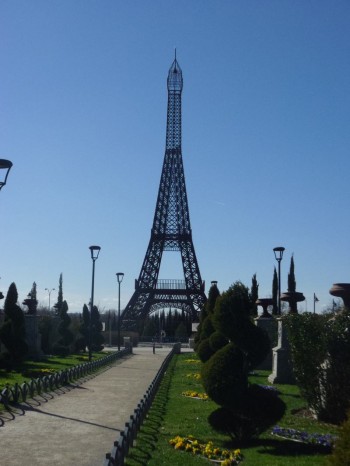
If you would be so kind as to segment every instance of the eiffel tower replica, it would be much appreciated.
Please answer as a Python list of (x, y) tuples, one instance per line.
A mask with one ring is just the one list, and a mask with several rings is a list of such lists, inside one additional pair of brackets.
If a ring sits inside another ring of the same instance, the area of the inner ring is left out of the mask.
[[(186, 189), (181, 147), (181, 97), (183, 85), (182, 71), (177, 61), (175, 52), (175, 58), (169, 70), (167, 81), (168, 94), (166, 140), (166, 147), (151, 235), (149, 243), (139, 277), (135, 282), (135, 290), (121, 317), (121, 326), (125, 329), (133, 328), (138, 320), (143, 320), (150, 314), (161, 309), (172, 308), (182, 310), (190, 314), (193, 322), (198, 321), (199, 312), (206, 301), (205, 284), (202, 280), (193, 244)], [(164, 251), (180, 251), (184, 276), (183, 280), (170, 279), (158, 279), (162, 256)]]

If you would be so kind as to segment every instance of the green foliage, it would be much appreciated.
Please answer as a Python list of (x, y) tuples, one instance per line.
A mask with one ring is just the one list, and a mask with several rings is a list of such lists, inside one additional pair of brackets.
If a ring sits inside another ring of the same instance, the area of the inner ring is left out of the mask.
[[(293, 293), (296, 292), (296, 284), (294, 268), (294, 258), (292, 254), (290, 265), (290, 270), (288, 276), (288, 291)], [(293, 313), (297, 313), (297, 302), (291, 300), (290, 305), (290, 312)]]
[(243, 353), (238, 349), (234, 343), (229, 343), (218, 351), (208, 360), (203, 364), (201, 373), (204, 389), (211, 399), (220, 405), (232, 409), (237, 408), (241, 402), (241, 400), (247, 390), (248, 386), (246, 363)]
[(210, 335), (209, 339), (210, 345), (213, 351), (215, 352), (222, 348), (227, 344), (229, 343), (228, 339), (221, 333), (217, 331), (216, 331)]
[(28, 349), (25, 339), (25, 319), (24, 314), (20, 307), (17, 305), (18, 297), (17, 289), (15, 283), (12, 283), (9, 288), (5, 301), (4, 308), (5, 317), (4, 322), (0, 330), (0, 337), (2, 342), (5, 346), (7, 351), (4, 357), (8, 360), (9, 364), (13, 362), (17, 363), (23, 360), (28, 350)]
[(216, 282), (213, 282), (210, 289), (209, 290), (208, 296), (208, 300), (206, 304), (206, 309), (208, 314), (212, 314), (214, 310), (217, 298), (220, 296), (220, 292), (217, 286)]
[(69, 352), (69, 346), (73, 343), (74, 339), (73, 334), (70, 329), (71, 319), (68, 313), (68, 306), (66, 301), (64, 300), (61, 305), (59, 313), (60, 321), (58, 328), (58, 331), (60, 335), (60, 339), (58, 344), (64, 346), (68, 348), (68, 354)]
[(147, 318), (145, 323), (142, 335), (145, 337), (155, 337), (157, 333), (158, 329), (155, 320), (150, 318)]
[(257, 281), (256, 274), (254, 274), (252, 278), (252, 284), (251, 289), (249, 294), (249, 298), (251, 303), (250, 313), (252, 317), (257, 317), (258, 314), (256, 302), (258, 298), (258, 293), (259, 285)]
[(187, 329), (185, 324), (184, 322), (180, 322), (175, 331), (175, 337), (178, 338), (184, 338), (188, 337)]
[(102, 351), (103, 347), (104, 339), (102, 332), (103, 326), (100, 318), (100, 314), (98, 310), (97, 306), (93, 306), (91, 319), (92, 329), (91, 327), (92, 346), (92, 350), (95, 351)]
[[(216, 331), (211, 334), (209, 338), (201, 343), (198, 348), (198, 355), (204, 363), (201, 374), (204, 387), (209, 397), (225, 409), (220, 413), (229, 413), (231, 419), (230, 430), (232, 434), (241, 439), (260, 434), (265, 427), (258, 415), (257, 407), (262, 396), (259, 390), (249, 386), (248, 379), (249, 372), (264, 360), (270, 349), (270, 342), (267, 333), (253, 323), (250, 316), (251, 302), (248, 288), (240, 282), (236, 282), (224, 293), (217, 299), (211, 320)], [(280, 403), (276, 396), (276, 400), (275, 404)]]
[(288, 276), (288, 291), (291, 292), (296, 292), (296, 286), (295, 273), (294, 258), (292, 254), (290, 265), (290, 270)]
[[(213, 401), (209, 400), (205, 402), (181, 396), (184, 390), (203, 391), (200, 380), (187, 376), (190, 371), (197, 371), (197, 364), (191, 364), (187, 362), (188, 358), (193, 358), (193, 354), (184, 353), (174, 357), (167, 370), (148, 414), (138, 432), (137, 441), (130, 450), (125, 462), (125, 466), (156, 466), (163, 465), (180, 466), (209, 465), (208, 461), (198, 456), (182, 451), (173, 449), (169, 444), (169, 440), (177, 435), (186, 436), (190, 434), (204, 442), (213, 441), (214, 445), (222, 448), (241, 449), (244, 459), (240, 466), (323, 466), (327, 454), (326, 450), (322, 450), (316, 445), (306, 445), (271, 435), (270, 429), (265, 430), (259, 437), (246, 442), (228, 439), (228, 430), (222, 428), (222, 424), (216, 425), (209, 423), (218, 407)], [(281, 397), (287, 406), (284, 416), (278, 423), (284, 426), (304, 431), (337, 434), (338, 428), (321, 423), (312, 418), (293, 413), (305, 406), (305, 401), (300, 396), (298, 387), (290, 385), (277, 385), (276, 389), (282, 392)], [(250, 376), (253, 382), (266, 385), (269, 372), (265, 371), (258, 371), (255, 376)], [(267, 408), (262, 406), (260, 410), (271, 418)]]
[(218, 430), (229, 433), (233, 439), (234, 437), (241, 442), (246, 442), (252, 438), (257, 437), (262, 433), (276, 424), (284, 415), (286, 408), (285, 403), (274, 393), (257, 385), (250, 385), (246, 393), (241, 398), (239, 403), (233, 411), (226, 408), (221, 408), (213, 412), (209, 418), (210, 424)]
[(338, 439), (336, 443), (335, 448), (332, 455), (330, 456), (328, 464), (331, 466), (350, 466), (350, 440), (349, 442), (350, 436), (350, 412), (349, 410), (347, 420), (343, 424), (340, 430)]
[(85, 303), (83, 307), (82, 320), (79, 329), (80, 337), (78, 337), (75, 343), (76, 351), (83, 351), (85, 352), (89, 344), (89, 331), (90, 313), (86, 304)]
[(242, 322), (246, 322), (249, 318), (250, 301), (248, 288), (240, 282), (236, 282), (225, 292), (217, 299), (212, 320), (215, 328), (232, 341), (233, 341), (238, 337), (241, 332), (240, 326)]
[(320, 419), (338, 424), (345, 420), (347, 411), (350, 407), (350, 311), (345, 309), (336, 316), (305, 313), (301, 315), (289, 315), (285, 317), (291, 350), (294, 373), (299, 386), (310, 407), (314, 409)]
[(294, 375), (302, 394), (307, 401), (310, 407), (319, 413), (322, 406), (322, 395), (319, 381), (322, 373), (321, 366), (325, 360), (327, 351), (327, 336), (325, 332), (326, 324), (329, 316), (307, 313), (302, 314), (290, 314), (282, 318), (288, 330), (288, 338), (291, 350)]
[(46, 354), (53, 354), (53, 347), (55, 343), (59, 338), (58, 331), (57, 319), (51, 315), (45, 315), (40, 317), (39, 324), (39, 329), (41, 336), (41, 345), (42, 351)]
[(273, 279), (272, 284), (272, 298), (273, 302), (272, 307), (273, 305), (272, 313), (274, 316), (278, 315), (278, 278), (277, 274), (276, 267), (274, 267)]
[[(195, 338), (195, 351), (197, 351), (202, 341), (208, 339), (212, 333), (214, 333), (215, 329), (212, 323), (212, 317), (215, 306), (216, 301), (220, 294), (216, 282), (212, 282), (212, 284), (208, 294), (208, 299), (200, 315), (200, 321)], [(200, 352), (203, 354), (203, 351)]]
[[(64, 353), (70, 354), (71, 346), (74, 340), (74, 335), (70, 329), (71, 319), (68, 313), (68, 306), (67, 302), (63, 298), (63, 278), (61, 272), (59, 279), (58, 295), (57, 302), (54, 306), (55, 311), (58, 316), (60, 320), (58, 327), (58, 331), (60, 336), (58, 341), (54, 346), (53, 350), (54, 354), (64, 355)], [(65, 350), (61, 347), (66, 347), (66, 350)]]
[(63, 277), (61, 272), (59, 279), (58, 294), (57, 299), (57, 303), (53, 306), (57, 315), (60, 315), (62, 309), (63, 303)]
[(204, 362), (208, 361), (215, 352), (211, 346), (209, 338), (205, 338), (207, 339), (202, 339), (198, 345), (197, 346), (197, 354), (201, 361)]

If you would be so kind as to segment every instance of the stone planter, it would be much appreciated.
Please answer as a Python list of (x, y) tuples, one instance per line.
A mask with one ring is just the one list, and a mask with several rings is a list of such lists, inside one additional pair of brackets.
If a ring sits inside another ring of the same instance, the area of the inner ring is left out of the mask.
[(345, 307), (350, 308), (350, 283), (337, 283), (333, 285), (329, 292), (332, 296), (340, 297), (343, 301)]
[(303, 293), (297, 291), (293, 292), (287, 291), (288, 292), (284, 292), (281, 296), (281, 301), (284, 301), (289, 303), (289, 312), (292, 313), (297, 313), (297, 303), (305, 300)]

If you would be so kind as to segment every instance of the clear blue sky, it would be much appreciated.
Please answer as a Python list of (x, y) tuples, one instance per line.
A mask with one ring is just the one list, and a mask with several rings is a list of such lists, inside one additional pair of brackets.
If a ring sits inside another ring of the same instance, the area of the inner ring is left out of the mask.
[[(260, 297), (270, 296), (275, 261), (272, 248), (281, 245), (287, 249), (282, 263), (282, 291), (286, 289), (290, 258), (294, 254), (297, 289), (306, 295), (308, 311), (313, 309), (313, 292), (319, 297), (318, 311), (333, 301), (328, 291), (334, 282), (350, 282), (349, 150), (350, 146), (350, 2), (346, 0), (237, 0), (122, 1), (118, 0), (0, 0), (0, 157), (10, 159), (14, 165), (5, 188), (0, 193), (1, 221), (0, 288), (5, 294), (11, 282), (16, 282), (21, 303), (36, 281), (40, 304), (48, 304), (47, 288), (58, 288), (59, 274), (63, 273), (63, 291), (71, 312), (80, 312), (90, 298), (92, 264), (88, 247), (97, 243), (102, 249), (96, 265), (95, 300), (102, 311), (118, 307), (116, 272), (126, 273), (121, 288), (121, 308), (127, 304), (140, 271), (150, 236), (164, 153), (167, 97), (166, 78), (176, 48), (184, 79), (183, 106), (183, 156), (194, 244), (201, 273), (208, 286), (216, 279), (221, 292), (238, 279), (250, 286), (253, 273), (257, 273)], [(160, 278), (182, 278), (178, 253), (168, 253), (163, 259)], [(58, 296), (51, 293), (51, 306)]]

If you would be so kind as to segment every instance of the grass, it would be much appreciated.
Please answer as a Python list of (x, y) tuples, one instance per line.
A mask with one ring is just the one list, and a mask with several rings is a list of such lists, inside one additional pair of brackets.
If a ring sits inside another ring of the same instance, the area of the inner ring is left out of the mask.
[[(25, 361), (11, 371), (0, 369), (0, 390), (6, 386), (6, 384), (13, 385), (16, 383), (20, 384), (33, 378), (46, 375), (58, 371), (73, 367), (83, 363), (88, 362), (88, 356), (81, 354), (74, 354), (66, 357), (52, 356), (40, 361)], [(105, 353), (93, 353), (93, 359), (98, 359), (107, 355)]]
[[(185, 437), (192, 435), (204, 443), (211, 441), (219, 448), (241, 449), (244, 456), (244, 466), (321, 466), (325, 465), (327, 454), (321, 447), (299, 443), (273, 436), (267, 431), (257, 439), (251, 441), (244, 446), (231, 441), (229, 437), (215, 431), (208, 423), (208, 415), (219, 407), (211, 400), (205, 401), (182, 397), (182, 392), (189, 390), (204, 392), (200, 381), (192, 376), (200, 371), (200, 362), (194, 362), (195, 355), (186, 353), (174, 357), (164, 377), (151, 409), (137, 437), (136, 445), (130, 449), (125, 466), (158, 466), (162, 465), (177, 466), (205, 465), (209, 462), (204, 459), (183, 451), (176, 450), (169, 444), (169, 440), (178, 435)], [(281, 393), (281, 397), (287, 406), (287, 410), (279, 425), (285, 427), (306, 431), (310, 433), (337, 433), (337, 427), (319, 422), (305, 415), (307, 411), (305, 402), (300, 395), (298, 388), (293, 385), (275, 385)], [(251, 382), (268, 385), (267, 378), (269, 372), (259, 371), (251, 378)]]

